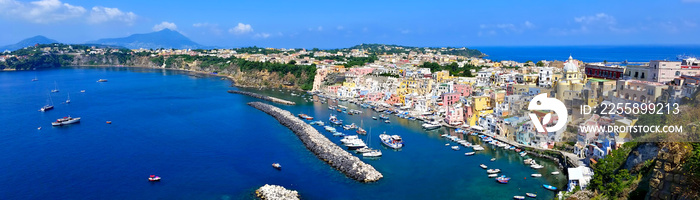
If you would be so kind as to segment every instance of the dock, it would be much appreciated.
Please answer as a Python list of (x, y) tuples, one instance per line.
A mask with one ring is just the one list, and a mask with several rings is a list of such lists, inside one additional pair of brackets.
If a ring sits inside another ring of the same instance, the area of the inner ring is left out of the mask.
[(294, 102), (278, 98), (268, 96), (255, 93), (237, 90), (229, 90), (226, 92), (234, 94), (240, 94), (256, 98), (277, 103), (288, 105), (296, 105), (296, 103)]
[(348, 177), (360, 182), (376, 182), (384, 176), (372, 166), (362, 161), (357, 157), (346, 151), (334, 143), (310, 125), (298, 118), (290, 112), (271, 105), (260, 102), (250, 102), (249, 105), (270, 115), (279, 121), (283, 125), (287, 127), (294, 132), (306, 147), (320, 159), (324, 161), (337, 170), (343, 173)]

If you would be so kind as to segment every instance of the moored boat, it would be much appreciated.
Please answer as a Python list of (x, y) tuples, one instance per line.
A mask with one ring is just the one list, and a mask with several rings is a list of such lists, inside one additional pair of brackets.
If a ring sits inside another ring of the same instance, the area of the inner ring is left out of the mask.
[(549, 185), (544, 184), (543, 186), (544, 188), (549, 190), (556, 191), (557, 189), (555, 186)]
[(543, 175), (541, 174), (531, 174), (532, 177), (540, 177)]
[(557, 171), (556, 171), (550, 173), (553, 175), (557, 175), (561, 173)]
[(538, 196), (536, 194), (532, 193), (526, 193), (526, 196), (533, 198), (536, 198)]
[(370, 152), (362, 153), (363, 157), (378, 157), (382, 156), (382, 152), (378, 150), (371, 150)]
[(506, 175), (502, 175), (502, 176), (496, 178), (496, 181), (500, 183), (505, 184), (509, 182), (510, 178), (505, 176)]
[(96, 82), (106, 82), (109, 80), (105, 79), (100, 79)]
[(480, 167), (484, 169), (487, 169), (488, 167), (486, 165), (482, 164), (480, 164)]
[(521, 200), (525, 199), (525, 196), (515, 196), (512, 198), (516, 199)]
[(475, 152), (469, 152), (465, 153), (465, 156), (470, 156), (475, 154)]
[(491, 174), (496, 173), (498, 173), (502, 170), (498, 169), (489, 169), (488, 168), (487, 173)]
[(333, 124), (338, 125), (342, 125), (342, 120), (336, 119), (338, 118), (334, 115), (330, 115), (329, 121)]
[(384, 145), (394, 149), (399, 149), (403, 147), (403, 142), (402, 138), (398, 135), (389, 135), (385, 133), (379, 135), (380, 139)]
[(147, 179), (151, 182), (154, 182), (162, 180), (161, 179), (161, 177), (153, 175), (149, 175), (151, 176)]
[(47, 110), (51, 110), (55, 107), (52, 105), (47, 105), (43, 106), (43, 107), (39, 109), (39, 111), (44, 112), (49, 111)]
[(452, 146), (451, 148), (456, 151), (460, 150), (459, 146)]
[(386, 120), (383, 122), (387, 123), (390, 123), (390, 120)]
[(80, 117), (74, 118), (73, 118), (69, 116), (67, 117), (65, 117), (57, 119), (54, 123), (53, 121), (52, 124), (54, 126), (59, 126), (76, 123), (79, 123), (81, 118)]

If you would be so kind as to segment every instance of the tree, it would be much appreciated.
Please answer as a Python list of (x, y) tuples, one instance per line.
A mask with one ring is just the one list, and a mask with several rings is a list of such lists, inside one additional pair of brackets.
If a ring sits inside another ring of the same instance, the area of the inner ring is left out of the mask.
[(288, 63), (288, 64), (293, 65), (297, 64), (296, 63), (296, 61), (294, 60), (290, 60)]
[(544, 67), (544, 63), (542, 61), (538, 61), (536, 64), (536, 66), (542, 67), (543, 65)]

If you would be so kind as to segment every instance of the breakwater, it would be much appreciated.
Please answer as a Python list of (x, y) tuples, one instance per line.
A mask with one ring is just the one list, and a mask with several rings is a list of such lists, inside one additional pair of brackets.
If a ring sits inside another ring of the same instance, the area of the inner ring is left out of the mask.
[(372, 166), (363, 162), (357, 157), (351, 154), (332, 142), (310, 125), (295, 116), (290, 112), (262, 102), (251, 102), (247, 104), (274, 117), (283, 125), (287, 127), (295, 133), (306, 147), (320, 159), (324, 161), (347, 176), (355, 180), (362, 182), (373, 182), (380, 179), (384, 176)]
[(249, 96), (260, 99), (273, 102), (278, 103), (289, 105), (294, 105), (297, 103), (290, 101), (289, 101), (282, 99), (267, 96), (255, 93), (243, 91), (235, 90), (228, 90), (228, 93), (236, 94), (240, 94)]
[(297, 200), (299, 199), (299, 195), (297, 191), (293, 190), (289, 190), (281, 186), (275, 185), (271, 185), (265, 184), (265, 185), (261, 187), (255, 191), (257, 197), (267, 200)]

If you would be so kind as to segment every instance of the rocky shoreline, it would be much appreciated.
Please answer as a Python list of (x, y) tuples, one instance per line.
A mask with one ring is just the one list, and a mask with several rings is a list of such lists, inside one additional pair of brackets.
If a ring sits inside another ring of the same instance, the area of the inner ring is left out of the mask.
[(362, 182), (373, 182), (383, 178), (383, 175), (372, 166), (363, 162), (357, 157), (351, 154), (335, 144), (310, 125), (299, 119), (290, 112), (262, 102), (250, 102), (249, 105), (266, 113), (274, 117), (283, 125), (287, 127), (295, 133), (307, 148), (319, 158), (324, 161), (350, 178)]
[(297, 200), (299, 199), (299, 195), (297, 191), (293, 190), (289, 190), (281, 186), (275, 185), (271, 185), (265, 184), (265, 185), (261, 187), (255, 191), (256, 196), (260, 198), (260, 199), (271, 200)]
[(228, 90), (228, 93), (236, 94), (240, 94), (249, 96), (260, 99), (277, 103), (289, 105), (296, 105), (296, 103), (294, 102), (281, 99), (273, 97), (271, 97), (255, 93), (242, 91), (238, 90)]

